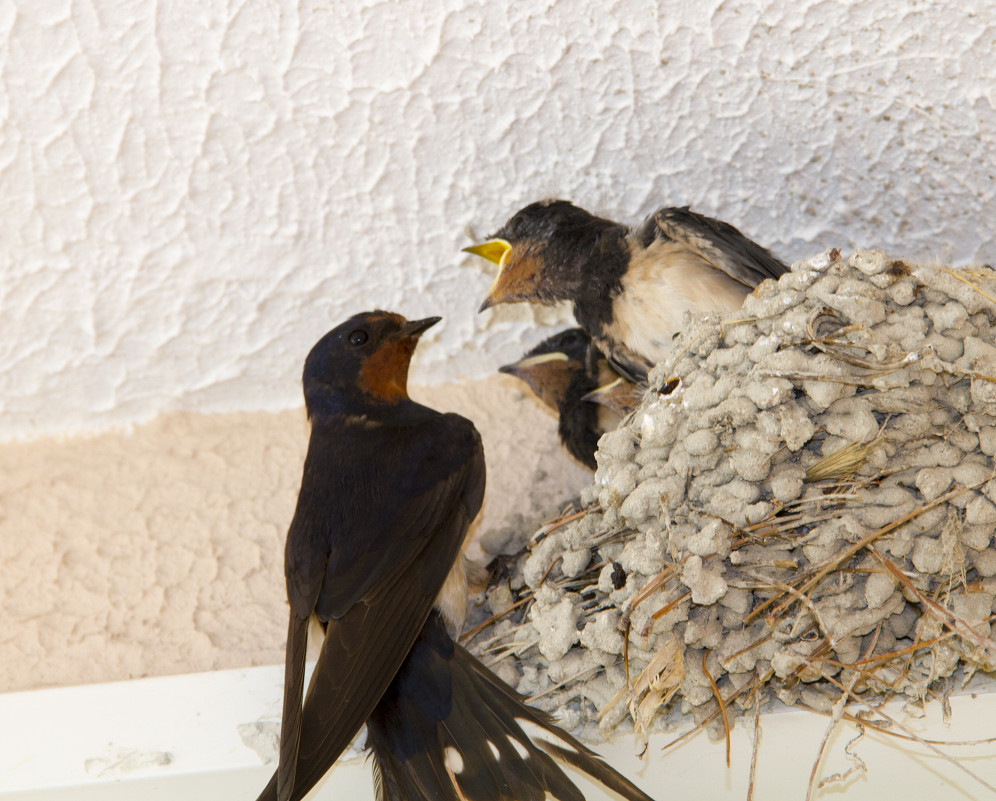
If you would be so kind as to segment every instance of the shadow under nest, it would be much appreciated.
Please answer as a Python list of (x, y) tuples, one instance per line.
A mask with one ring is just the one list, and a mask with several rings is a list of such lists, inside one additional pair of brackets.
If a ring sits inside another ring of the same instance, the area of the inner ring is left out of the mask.
[(479, 616), (487, 618), (464, 637), (503, 679), (543, 708), (557, 711), (566, 727), (633, 728), (642, 740), (680, 713), (720, 737), (737, 714), (753, 711), (772, 698), (838, 717), (857, 715), (851, 708), (899, 694), (919, 702), (950, 689), (951, 677), (996, 670), (996, 646), (991, 629), (996, 593), (996, 274), (990, 266), (959, 269), (900, 261), (877, 251), (857, 251), (845, 259), (833, 250), (758, 288), (737, 315), (688, 317), (666, 360), (655, 369), (640, 407), (599, 442), (595, 480), (572, 509), (539, 530), (525, 548), (494, 571)]

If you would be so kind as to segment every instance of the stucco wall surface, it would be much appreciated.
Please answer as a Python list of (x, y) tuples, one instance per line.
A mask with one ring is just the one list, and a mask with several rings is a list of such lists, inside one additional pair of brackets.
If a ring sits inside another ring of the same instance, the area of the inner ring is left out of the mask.
[(703, 0), (562, 0), (555, 2), (228, 0), (0, 0), (0, 440), (79, 431), (147, 419), (163, 411), (279, 410), (300, 406), (299, 367), (310, 345), (336, 321), (362, 308), (387, 307), (409, 315), (444, 314), (434, 346), (420, 351), (414, 372), (420, 384), (482, 377), (548, 333), (535, 325), (566, 319), (566, 313), (516, 307), (475, 315), (490, 278), (483, 264), (458, 252), (529, 200), (556, 195), (633, 223), (662, 204), (684, 204), (726, 218), (790, 260), (831, 247), (871, 246), (958, 262), (993, 259), (996, 210), (996, 91), (991, 77), (996, 45), (996, 4), (891, 0)]

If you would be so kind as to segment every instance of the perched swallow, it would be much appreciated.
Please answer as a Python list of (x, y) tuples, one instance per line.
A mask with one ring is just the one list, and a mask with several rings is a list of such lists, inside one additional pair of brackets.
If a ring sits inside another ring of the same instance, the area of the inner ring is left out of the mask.
[[(574, 764), (633, 801), (649, 801), (649, 797), (534, 710), (450, 638), (443, 621), (458, 629), (466, 609), (466, 576), (461, 550), (469, 525), (481, 507), (486, 478), (481, 438), (471, 422), (455, 414), (443, 414), (411, 401), (407, 393), (407, 370), (419, 336), (440, 318), (409, 322), (398, 315), (377, 311), (355, 316), (325, 335), (309, 353), (302, 378), (311, 433), (296, 510), (285, 545), (285, 576), (290, 606), (279, 763), (260, 800), (299, 801), (322, 778), (364, 723), (368, 721), (378, 797), (384, 801), (506, 801), (544, 797), (547, 790), (564, 800), (582, 797), (549, 756)], [(314, 614), (326, 630), (320, 654), (302, 706), (308, 619)]]
[[(455, 414), (443, 414), (409, 400), (406, 384), (409, 364), (419, 336), (440, 318), (409, 322), (394, 313), (376, 312), (357, 315), (324, 336), (308, 354), (302, 378), (311, 433), (296, 510), (288, 534), (285, 551), (285, 578), (290, 607), (279, 762), (276, 773), (259, 799), (300, 799), (320, 780), (365, 722), (397, 672), (447, 582), (444, 604), (464, 609), (466, 589), (460, 587), (464, 537), (483, 500), (485, 465), (480, 436), (471, 422)], [(308, 620), (313, 614), (327, 627), (321, 652), (302, 707)]]
[(500, 269), (480, 310), (505, 302), (530, 301), (550, 305), (563, 300), (572, 301), (575, 318), (617, 370), (634, 382), (645, 382), (648, 370), (660, 360), (673, 335), (679, 330), (684, 312), (738, 310), (747, 294), (765, 278), (776, 278), (790, 268), (729, 224), (690, 211), (687, 207), (664, 207), (649, 217), (636, 229), (592, 215), (564, 200), (536, 202), (515, 213), (487, 242), (464, 249), (499, 264)]
[(603, 384), (618, 378), (581, 328), (572, 328), (558, 333), (540, 343), (517, 362), (500, 367), (499, 371), (514, 376), (527, 383), (541, 401), (559, 415), (558, 431), (561, 441), (569, 453), (592, 470), (596, 469), (595, 453), (598, 440), (603, 433), (618, 426), (621, 416), (606, 404), (601, 405), (590, 397)]

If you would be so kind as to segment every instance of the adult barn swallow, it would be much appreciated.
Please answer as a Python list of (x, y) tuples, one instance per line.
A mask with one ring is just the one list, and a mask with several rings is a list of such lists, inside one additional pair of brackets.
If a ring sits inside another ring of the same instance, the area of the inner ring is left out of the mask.
[(572, 301), (576, 321), (622, 374), (634, 382), (645, 382), (648, 370), (660, 361), (673, 335), (679, 330), (684, 312), (738, 310), (747, 294), (765, 278), (776, 278), (790, 268), (729, 224), (692, 212), (686, 207), (665, 207), (652, 214), (636, 229), (598, 217), (563, 200), (535, 202), (513, 215), (487, 242), (464, 249), (498, 263), (500, 268), (480, 311), (503, 302), (530, 301), (550, 305), (562, 300)]
[[(456, 414), (443, 414), (411, 401), (406, 386), (410, 361), (420, 335), (440, 318), (409, 321), (396, 314), (378, 311), (357, 315), (325, 335), (308, 354), (302, 379), (311, 433), (296, 510), (289, 529), (285, 551), (286, 587), (290, 603), (279, 763), (260, 800), (299, 801), (321, 779), (369, 717), (380, 798), (392, 801), (425, 801), (442, 797), (475, 801), (540, 797), (521, 788), (572, 786), (563, 774), (549, 771), (528, 736), (537, 724), (546, 735), (538, 747), (582, 768), (610, 785), (628, 788), (627, 798), (644, 801), (649, 798), (550, 724), (451, 640), (441, 621), (460, 626), (466, 603), (466, 578), (461, 550), (469, 525), (482, 506), (486, 467), (480, 437), (472, 423)], [(314, 614), (326, 631), (317, 663), (302, 705), (308, 620)], [(494, 755), (512, 751), (522, 758), (516, 764)], [(510, 732), (505, 742), (489, 741), (495, 730)], [(495, 693), (508, 699), (503, 706), (492, 699)], [(449, 791), (422, 791), (438, 784)]]
[[(455, 414), (442, 414), (409, 400), (406, 383), (410, 360), (420, 335), (440, 318), (409, 322), (399, 315), (378, 311), (356, 315), (324, 336), (308, 354), (302, 376), (311, 433), (296, 510), (288, 532), (285, 551), (286, 588), (290, 605), (279, 760), (277, 771), (260, 798), (300, 799), (328, 770), (368, 717), (401, 665), (456, 564), (452, 592), (459, 596), (460, 549), (469, 525), (481, 506), (485, 480), (484, 454), (479, 435), (471, 422)], [(313, 614), (327, 627), (321, 651), (303, 706), (301, 701), (309, 619)]]
[(543, 403), (558, 414), (558, 432), (562, 443), (571, 455), (594, 471), (597, 466), (594, 455), (600, 435), (618, 426), (621, 416), (606, 405), (601, 405), (588, 396), (598, 392), (600, 386), (618, 378), (581, 328), (571, 328), (553, 335), (532, 349), (520, 361), (500, 367), (498, 371), (515, 376), (526, 383)]

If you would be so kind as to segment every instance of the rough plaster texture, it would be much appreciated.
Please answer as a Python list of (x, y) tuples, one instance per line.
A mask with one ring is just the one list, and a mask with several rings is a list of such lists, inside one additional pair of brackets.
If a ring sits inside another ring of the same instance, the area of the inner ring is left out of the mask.
[(163, 411), (277, 410), (299, 406), (298, 368), (310, 344), (334, 322), (364, 307), (383, 306), (411, 315), (444, 314), (435, 345), (419, 354), (415, 378), (422, 383), (481, 377), (546, 334), (534, 325), (566, 316), (522, 306), (474, 314), (490, 278), (480, 262), (457, 252), (525, 202), (555, 194), (633, 222), (663, 203), (684, 204), (727, 218), (789, 260), (832, 247), (871, 246), (958, 262), (993, 259), (996, 210), (996, 114), (991, 65), (996, 46), (996, 5), (979, 3), (935, 4), (902, 0), (705, 0), (562, 0), (558, 2), (263, 0), (158, 3), (153, 0), (0, 0), (0, 440), (77, 431), (144, 420)]
[[(309, 430), (302, 410), (207, 415), (185, 412), (166, 414), (128, 434), (107, 431), (94, 437), (7, 444), (0, 455), (0, 691), (283, 662), (287, 607), (283, 581), (283, 544), (296, 499)], [(571, 461), (556, 442), (556, 423), (534, 399), (524, 397), (511, 378), (503, 376), (463, 386), (443, 385), (415, 390), (412, 396), (435, 407), (478, 417), (488, 461), (488, 488), (475, 536), (494, 547), (500, 546), (510, 528), (523, 532), (556, 513), (558, 503), (591, 481), (591, 473)]]

